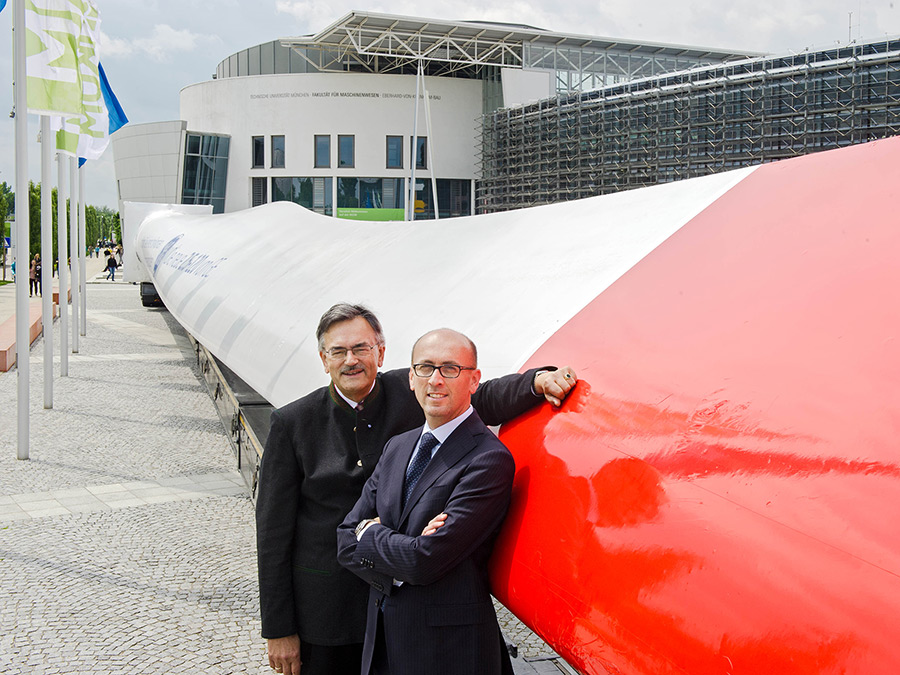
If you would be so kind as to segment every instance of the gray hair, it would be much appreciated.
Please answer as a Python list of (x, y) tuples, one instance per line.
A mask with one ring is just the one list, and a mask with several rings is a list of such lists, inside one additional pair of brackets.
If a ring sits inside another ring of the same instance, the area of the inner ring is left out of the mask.
[(316, 333), (319, 351), (324, 349), (324, 335), (335, 324), (361, 317), (367, 321), (375, 333), (378, 344), (384, 344), (384, 336), (380, 322), (371, 310), (364, 306), (345, 303), (337, 303), (330, 308), (321, 316)]

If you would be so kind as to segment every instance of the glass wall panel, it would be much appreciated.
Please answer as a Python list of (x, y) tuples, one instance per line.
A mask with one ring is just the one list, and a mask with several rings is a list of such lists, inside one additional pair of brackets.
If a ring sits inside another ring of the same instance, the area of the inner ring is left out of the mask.
[[(471, 181), (464, 179), (437, 179), (438, 202), (440, 218), (449, 218), (471, 215)], [(418, 220), (434, 218), (434, 205), (432, 195), (432, 184), (430, 179), (417, 179), (415, 196), (416, 204), (414, 218)]]
[(353, 168), (355, 165), (355, 137), (352, 135), (338, 135), (338, 168)]
[(250, 76), (260, 75), (260, 46), (258, 45), (248, 49), (248, 59), (249, 63), (248, 70)]
[(292, 177), (272, 177), (272, 201), (291, 201), (292, 181)]
[(248, 50), (244, 50), (238, 53), (238, 76), (247, 76), (249, 71), (249, 67)]
[(272, 42), (274, 49), (274, 72), (278, 74), (290, 73), (291, 54), (291, 50), (277, 42)]
[(229, 138), (212, 135), (188, 134), (185, 150), (182, 190), (182, 204), (212, 204), (214, 213), (220, 213), (224, 211), (227, 178)]
[(326, 135), (314, 135), (314, 167), (319, 168), (326, 168), (330, 167), (330, 136)]
[(403, 168), (403, 136), (387, 136), (386, 143), (386, 168)]
[[(427, 169), (427, 138), (419, 136), (420, 137), (416, 137), (416, 169)], [(412, 137), (411, 139), (410, 147), (412, 147)]]
[(271, 138), (271, 151), (272, 155), (271, 164), (272, 168), (285, 168), (285, 137), (282, 135), (273, 135)]
[(274, 55), (274, 42), (270, 42), (260, 45), (260, 74), (272, 74), (275, 72), (274, 67), (275, 56)]
[(341, 218), (376, 221), (403, 220), (404, 214), (404, 178), (394, 178), (361, 177), (363, 178), (338, 178), (337, 216)]
[(272, 201), (291, 201), (311, 210), (324, 215), (331, 216), (333, 211), (332, 206), (332, 177), (273, 177), (272, 182)]
[(304, 73), (309, 72), (309, 63), (297, 51), (292, 49), (290, 55), (290, 73)]
[(264, 136), (252, 136), (252, 161), (251, 168), (263, 168), (265, 165), (264, 157), (265, 151), (264, 140)]
[(358, 189), (359, 179), (353, 178), (339, 177), (337, 185), (338, 190), (337, 199), (337, 206), (339, 210), (343, 208), (355, 208), (359, 207), (359, 200)]

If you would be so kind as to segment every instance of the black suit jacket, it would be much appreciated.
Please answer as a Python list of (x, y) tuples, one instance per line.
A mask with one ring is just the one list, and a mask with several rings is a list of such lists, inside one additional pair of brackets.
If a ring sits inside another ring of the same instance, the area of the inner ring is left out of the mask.
[[(325, 645), (360, 643), (364, 638), (367, 585), (337, 563), (335, 531), (357, 499), (367, 478), (371, 475), (386, 443), (392, 436), (424, 424), (424, 416), (409, 386), (408, 368), (380, 373), (361, 413), (351, 409), (329, 385), (275, 411), (260, 468), (257, 507), (257, 538), (262, 636), (268, 639), (298, 634), (302, 641)], [(534, 369), (520, 375), (510, 375), (483, 383), (473, 397), (473, 405), (487, 423), (500, 425), (543, 401), (531, 391)]]
[[(422, 430), (416, 429), (392, 439), (357, 502), (338, 529), (338, 560), (370, 585), (367, 628), (363, 654), (363, 673), (369, 672), (381, 612), (391, 675), (499, 675), (503, 658), (508, 659), (501, 637), (490, 595), (487, 566), (493, 545), (508, 508), (514, 473), (514, 460), (507, 449), (474, 412), (447, 438), (427, 466), (405, 506), (401, 507), (406, 469)], [(420, 535), (427, 523), (440, 512), (449, 514), (445, 525), (429, 536)], [(377, 515), (382, 521), (369, 527), (357, 543), (355, 528), (360, 521)], [(393, 584), (394, 579), (404, 582), (400, 587)]]

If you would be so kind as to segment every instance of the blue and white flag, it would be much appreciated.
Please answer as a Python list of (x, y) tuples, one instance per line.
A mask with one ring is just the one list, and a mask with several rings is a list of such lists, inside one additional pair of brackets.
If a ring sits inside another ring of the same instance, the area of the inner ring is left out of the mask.
[[(123, 110), (117, 98), (111, 88), (101, 63), (98, 67), (100, 82), (100, 86), (104, 101), (108, 118), (108, 134), (103, 144), (103, 148), (100, 153), (107, 147), (109, 141), (108, 137), (123, 126), (128, 123), (128, 119)], [(87, 147), (80, 144), (78, 152), (79, 156), (78, 166), (82, 167), (88, 159), (80, 153)], [(91, 139), (95, 152), (99, 146), (97, 139)]]

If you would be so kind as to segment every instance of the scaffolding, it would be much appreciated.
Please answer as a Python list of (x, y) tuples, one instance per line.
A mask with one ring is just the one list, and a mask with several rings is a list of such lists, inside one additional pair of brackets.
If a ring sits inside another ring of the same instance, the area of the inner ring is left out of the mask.
[(900, 133), (900, 37), (790, 56), (757, 58), (634, 80), (596, 90), (558, 96), (522, 107), (502, 109), (483, 116), (480, 127), (480, 179), (476, 186), (477, 212), (494, 212), (586, 197), (683, 179), (883, 138)]

